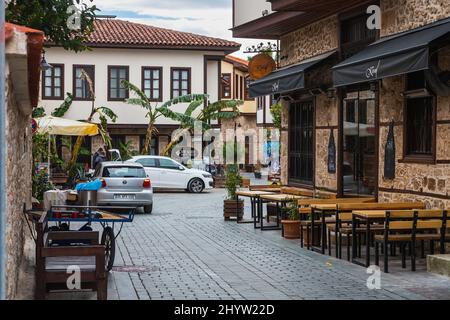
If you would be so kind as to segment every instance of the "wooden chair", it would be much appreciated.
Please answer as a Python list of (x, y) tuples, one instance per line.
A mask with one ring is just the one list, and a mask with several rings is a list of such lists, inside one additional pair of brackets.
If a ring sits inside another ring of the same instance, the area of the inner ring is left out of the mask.
[[(47, 214), (44, 214), (36, 225), (36, 233), (37, 237), (36, 246), (36, 287), (35, 298), (38, 300), (44, 300), (48, 291), (53, 290), (67, 290), (67, 279), (72, 275), (67, 273), (69, 267), (74, 266), (79, 267), (81, 282), (81, 289), (91, 289), (97, 292), (97, 299), (102, 300), (107, 300), (107, 272), (105, 269), (105, 246), (98, 245), (99, 233), (94, 231), (56, 232), (49, 231)], [(61, 242), (74, 244), (70, 246), (53, 246), (52, 242)], [(79, 243), (91, 243), (88, 245), (83, 245)]]
[[(336, 205), (343, 203), (362, 203), (375, 202), (375, 198), (366, 197), (368, 198), (361, 197), (363, 198), (350, 198), (328, 199), (304, 199), (298, 200), (299, 210), (300, 215), (304, 217), (313, 214), (312, 206), (317, 205)], [(304, 237), (303, 230), (306, 226), (306, 233), (308, 248), (309, 250), (309, 238), (311, 225), (313, 224), (312, 217), (310, 219), (302, 220), (301, 222), (300, 237), (301, 247), (304, 248)], [(335, 218), (326, 218), (326, 224), (335, 223)], [(319, 220), (314, 220), (314, 224), (319, 226), (322, 224), (322, 220), (318, 219)]]
[(416, 210), (412, 211), (387, 211), (383, 235), (375, 235), (375, 263), (379, 266), (379, 245), (382, 244), (384, 253), (384, 272), (389, 273), (389, 259), (388, 248), (390, 244), (391, 246), (400, 245), (402, 257), (402, 268), (406, 268), (406, 245), (409, 245), (409, 249), (411, 258), (411, 267), (412, 271), (416, 271), (416, 241), (429, 241), (434, 244), (435, 241), (439, 241), (441, 253), (445, 254), (445, 240), (449, 238), (446, 232), (447, 228), (446, 226), (447, 214), (447, 210)]

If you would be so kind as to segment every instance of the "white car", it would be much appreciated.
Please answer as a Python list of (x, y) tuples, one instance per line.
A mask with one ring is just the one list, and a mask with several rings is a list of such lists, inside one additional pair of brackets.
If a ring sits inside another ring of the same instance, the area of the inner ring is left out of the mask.
[(205, 190), (212, 189), (214, 184), (212, 176), (209, 172), (196, 169), (189, 169), (171, 158), (156, 156), (137, 156), (127, 161), (142, 164), (148, 177), (150, 178), (153, 188), (158, 189), (181, 189), (186, 190), (192, 193), (200, 193)]

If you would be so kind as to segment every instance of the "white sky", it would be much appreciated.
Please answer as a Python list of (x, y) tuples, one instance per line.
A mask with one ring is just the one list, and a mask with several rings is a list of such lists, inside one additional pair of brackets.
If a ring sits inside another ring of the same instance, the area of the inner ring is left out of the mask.
[(235, 41), (242, 44), (241, 51), (233, 54), (245, 59), (248, 55), (243, 53), (248, 46), (262, 42), (261, 40), (243, 39), (232, 38), (232, 32), (229, 30), (232, 26), (232, 0), (93, 0), (98, 8), (102, 10), (99, 14), (109, 14), (116, 15), (120, 19), (147, 24), (155, 26), (220, 38)]

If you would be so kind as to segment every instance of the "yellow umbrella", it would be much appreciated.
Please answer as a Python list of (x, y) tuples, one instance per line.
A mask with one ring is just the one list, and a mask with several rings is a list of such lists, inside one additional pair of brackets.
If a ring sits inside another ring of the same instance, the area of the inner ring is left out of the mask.
[[(38, 126), (38, 132), (45, 134), (51, 135), (74, 136), (95, 136), (99, 134), (99, 130), (97, 125), (68, 119), (61, 118), (50, 116), (47, 116), (36, 119)], [(51, 178), (50, 161), (50, 156), (51, 142), (48, 138), (48, 147), (49, 151), (48, 156), (48, 163), (49, 181)]]
[(88, 123), (67, 119), (50, 116), (47, 116), (36, 119), (38, 126), (38, 132), (42, 133), (46, 133), (50, 135), (75, 136), (95, 136), (99, 134), (98, 126), (94, 124)]

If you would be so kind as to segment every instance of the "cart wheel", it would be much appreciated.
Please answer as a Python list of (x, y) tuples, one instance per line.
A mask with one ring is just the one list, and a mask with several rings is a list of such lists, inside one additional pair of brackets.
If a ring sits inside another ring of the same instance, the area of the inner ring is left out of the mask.
[(115, 238), (113, 230), (111, 227), (106, 227), (103, 232), (102, 235), (101, 240), (101, 244), (106, 246), (105, 253), (105, 267), (107, 272), (111, 271), (113, 267), (114, 263), (115, 255)]

